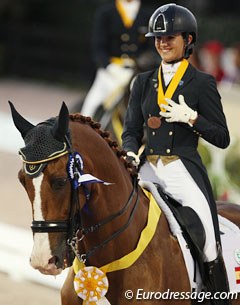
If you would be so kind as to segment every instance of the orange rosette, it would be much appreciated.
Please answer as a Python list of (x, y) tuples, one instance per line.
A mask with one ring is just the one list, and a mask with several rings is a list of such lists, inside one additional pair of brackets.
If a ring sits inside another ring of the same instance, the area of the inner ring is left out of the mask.
[(95, 304), (104, 297), (108, 290), (109, 284), (106, 274), (100, 269), (96, 267), (92, 266), (82, 268), (75, 276), (74, 281), (74, 288), (77, 294), (80, 298), (84, 300), (86, 305), (91, 305)]

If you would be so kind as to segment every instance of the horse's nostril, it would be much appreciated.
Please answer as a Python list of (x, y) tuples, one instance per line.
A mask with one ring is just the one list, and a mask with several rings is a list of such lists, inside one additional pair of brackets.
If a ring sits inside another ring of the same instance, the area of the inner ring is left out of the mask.
[(57, 265), (58, 259), (58, 257), (57, 256), (53, 256), (53, 257), (49, 259), (48, 264), (52, 264)]

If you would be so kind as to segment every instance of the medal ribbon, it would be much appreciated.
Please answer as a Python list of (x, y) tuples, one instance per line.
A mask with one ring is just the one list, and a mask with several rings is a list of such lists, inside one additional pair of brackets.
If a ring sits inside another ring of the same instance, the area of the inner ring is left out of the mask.
[(117, 10), (119, 13), (123, 23), (126, 28), (131, 28), (134, 21), (133, 19), (129, 18), (127, 14), (126, 13), (125, 9), (121, 2), (118, 0), (116, 0), (116, 6)]
[(171, 99), (176, 89), (186, 70), (189, 64), (187, 60), (185, 59), (183, 59), (181, 63), (171, 81), (164, 95), (161, 75), (161, 66), (160, 66), (158, 74), (158, 83), (159, 81), (158, 90), (158, 104), (161, 110), (161, 111), (165, 112), (166, 110), (160, 107), (160, 104), (164, 104), (166, 105), (168, 104), (165, 98), (167, 98)]

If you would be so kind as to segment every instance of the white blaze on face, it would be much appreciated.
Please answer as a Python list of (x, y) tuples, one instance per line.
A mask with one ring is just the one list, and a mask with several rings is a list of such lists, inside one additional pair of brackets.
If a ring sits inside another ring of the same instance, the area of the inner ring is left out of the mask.
[[(31, 257), (31, 263), (32, 267), (37, 269), (48, 268), (48, 262), (49, 260), (52, 256), (50, 248), (50, 245), (48, 237), (48, 233), (35, 233), (34, 236), (34, 243), (32, 252)], [(33, 219), (37, 221), (43, 221), (45, 220), (42, 213), (41, 200), (41, 186), (43, 178), (43, 174), (32, 180), (35, 191), (35, 197), (33, 203)]]

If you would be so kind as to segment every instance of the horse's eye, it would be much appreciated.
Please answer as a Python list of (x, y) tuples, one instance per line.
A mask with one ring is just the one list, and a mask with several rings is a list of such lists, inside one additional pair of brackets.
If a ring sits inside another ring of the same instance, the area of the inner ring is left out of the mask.
[(62, 189), (65, 185), (67, 181), (67, 178), (63, 177), (59, 177), (61, 178), (53, 178), (51, 181), (51, 186), (53, 190), (58, 190)]

